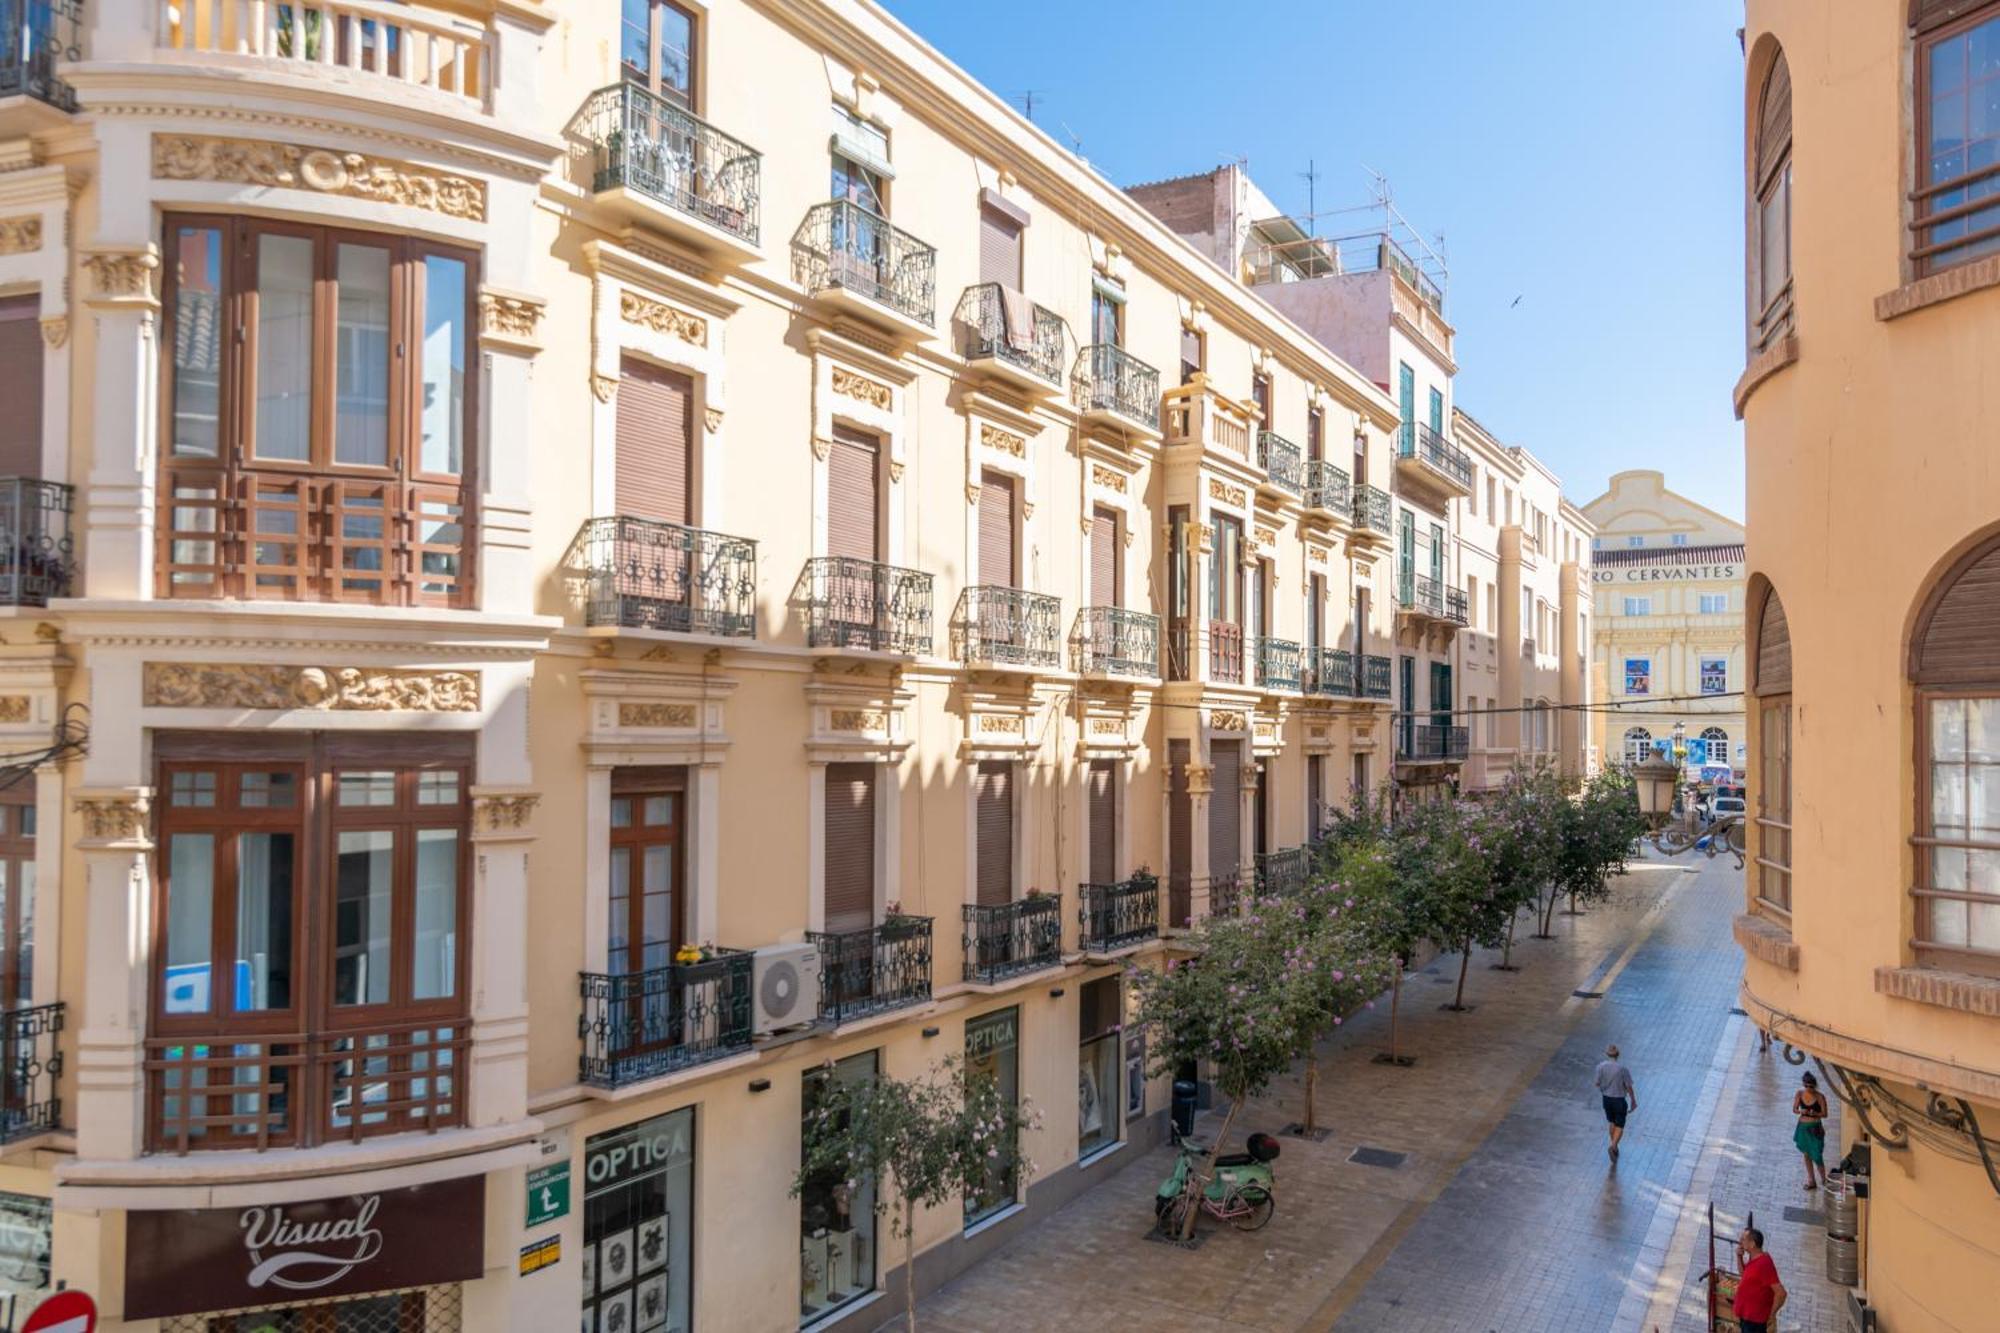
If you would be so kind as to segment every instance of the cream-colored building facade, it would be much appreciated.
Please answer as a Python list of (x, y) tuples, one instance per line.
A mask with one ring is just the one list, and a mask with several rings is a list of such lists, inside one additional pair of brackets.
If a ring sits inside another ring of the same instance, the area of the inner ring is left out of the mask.
[[(1995, 758), (2000, 712), (2000, 478), (1993, 469), (1993, 370), (2000, 353), (2000, 270), (1994, 209), (1976, 206), (1991, 187), (1993, 51), (2000, 48), (2000, 6), (1990, 3), (1823, 7), (1750, 0), (1745, 23), (1746, 364), (1734, 397), (1746, 431), (1751, 729), (1749, 761), (1753, 867), (1735, 934), (1746, 955), (1740, 1003), (1751, 1019), (1808, 1060), (1844, 1112), (1830, 1161), (1866, 1141), (1869, 1190), (1859, 1209), (1856, 1291), (1884, 1331), (1990, 1329), (2000, 1275), (2000, 827)], [(1885, 440), (1907, 445), (1910, 468), (1872, 467)]]
[(1630, 764), (1671, 749), (1679, 736), (1685, 772), (1719, 775), (1722, 764), (1739, 776), (1745, 768), (1748, 739), (1743, 698), (1748, 685), (1743, 618), (1745, 581), (1743, 526), (1667, 488), (1661, 472), (1639, 469), (1613, 475), (1606, 492), (1582, 507), (1597, 529), (1593, 589), (1592, 670), (1599, 699), (1618, 705), (1592, 713), (1592, 745), (1599, 762)]

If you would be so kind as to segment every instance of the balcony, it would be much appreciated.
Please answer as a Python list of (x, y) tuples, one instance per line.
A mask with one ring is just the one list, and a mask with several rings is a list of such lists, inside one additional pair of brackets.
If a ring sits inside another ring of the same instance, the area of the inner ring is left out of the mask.
[(1355, 540), (1370, 543), (1387, 543), (1392, 531), (1390, 498), (1387, 493), (1373, 486), (1362, 484), (1352, 488), (1352, 521)]
[(1206, 881), (1209, 917), (1233, 917), (1239, 913), (1247, 896), (1240, 871), (1231, 871), (1223, 873), (1210, 875)]
[(1081, 675), (1153, 679), (1159, 676), (1159, 618), (1151, 614), (1114, 607), (1093, 606), (1080, 610), (1072, 632), (1072, 651), (1076, 669)]
[(694, 963), (679, 963), (632, 974), (580, 974), (581, 1008), (577, 1031), (582, 1044), (578, 1080), (591, 1087), (614, 1090), (748, 1049), (753, 1033), (752, 995), (753, 955), (744, 950), (712, 949), (713, 956)]
[(936, 252), (933, 248), (851, 201), (835, 200), (811, 207), (792, 238), (793, 277), (809, 294), (834, 308), (906, 338), (928, 340), (934, 333)]
[(1301, 451), (1297, 445), (1272, 431), (1260, 430), (1257, 436), (1257, 455), (1259, 465), (1265, 469), (1268, 487), (1299, 497), (1304, 494), (1304, 469)]
[(1332, 697), (1353, 697), (1356, 693), (1355, 656), (1350, 650), (1323, 648), (1318, 651), (1316, 672), (1309, 682), (1311, 694)]
[(1351, 478), (1347, 471), (1323, 460), (1310, 460), (1305, 464), (1303, 500), (1309, 508), (1325, 511), (1345, 521), (1351, 517), (1353, 506), (1351, 492)]
[(1147, 435), (1157, 435), (1160, 428), (1160, 402), (1159, 371), (1114, 344), (1102, 343), (1082, 347), (1073, 372), (1075, 394), (1079, 410), (1087, 422), (1123, 429), (1136, 428)]
[(755, 637), (756, 549), (754, 541), (679, 525), (620, 515), (587, 520), (576, 534), (565, 560), (589, 628), (618, 628), (749, 638)]
[(635, 84), (623, 83), (594, 92), (580, 115), (579, 131), (592, 147), (592, 191), (599, 205), (627, 222), (667, 234), (711, 258), (744, 262), (759, 255), (761, 154), (675, 104)]
[(1396, 729), (1397, 742), (1396, 757), (1399, 762), (1420, 763), (1459, 762), (1466, 758), (1469, 751), (1469, 727), (1429, 724), (1404, 724)]
[(61, 1128), (61, 1106), (57, 1089), (64, 1062), (58, 1039), (65, 1023), (65, 1007), (62, 1001), (7, 1011), (0, 1020), (0, 1104), (0, 1143), (9, 1143)]
[(1079, 918), (1081, 945), (1086, 953), (1100, 956), (1126, 949), (1159, 935), (1159, 881), (1154, 875), (1141, 873), (1116, 883), (1084, 883), (1079, 885)]
[(1255, 405), (1234, 400), (1213, 390), (1205, 373), (1196, 374), (1189, 382), (1168, 389), (1164, 396), (1164, 439), (1169, 446), (1192, 446), (1199, 450), (1219, 452), (1247, 464), (1255, 459), (1252, 423), (1258, 419)]
[(929, 653), (932, 648), (932, 575), (850, 557), (815, 557), (808, 560), (803, 576), (808, 647), (850, 649), (915, 656)]
[(1422, 626), (1438, 626), (1448, 631), (1466, 624), (1466, 596), (1463, 590), (1450, 587), (1429, 576), (1413, 575), (1399, 579), (1397, 603), (1400, 614)]
[[(25, 0), (10, 0), (0, 6), (0, 130), (9, 136), (38, 128), (52, 128), (78, 109), (74, 92), (55, 72), (58, 58), (79, 58), (79, 50), (65, 52), (56, 9), (48, 3), (29, 3)], [(76, 18), (60, 19), (75, 41)]]
[(1209, 680), (1228, 683), (1242, 683), (1244, 679), (1244, 635), (1241, 627), (1231, 622), (1212, 620), (1207, 622)]
[(1305, 887), (1311, 872), (1311, 850), (1302, 846), (1272, 852), (1255, 854), (1254, 863), (1254, 875), (1258, 893), (1264, 897), (1295, 892)]
[(964, 589), (952, 628), (955, 658), (970, 666), (1006, 669), (1056, 669), (1060, 664), (1061, 634), (1058, 598), (1007, 586), (982, 585)]
[(63, 484), (30, 479), (0, 479), (0, 606), (42, 607), (51, 599), (70, 595), (75, 572), (70, 526), (74, 488)]
[(992, 984), (1061, 964), (1061, 905), (1059, 897), (1043, 895), (997, 905), (966, 905), (963, 909), (964, 976), (967, 983)]
[(821, 1019), (837, 1025), (928, 1002), (932, 995), (933, 926), (932, 917), (895, 916), (875, 927), (834, 933), (808, 932), (807, 938), (818, 946), (821, 958)]
[(1422, 495), (1440, 503), (1470, 495), (1472, 486), (1472, 464), (1468, 454), (1427, 425), (1406, 422), (1398, 437), (1396, 465), (1398, 476)]
[(1061, 316), (996, 283), (983, 283), (965, 289), (954, 317), (959, 352), (974, 370), (1038, 397), (1060, 392), (1064, 367), (1067, 363), (1068, 329)]
[(1255, 639), (1256, 684), (1262, 689), (1298, 692), (1301, 684), (1301, 652), (1299, 644), (1291, 641), (1261, 636)]
[(1361, 688), (1358, 697), (1387, 700), (1391, 698), (1392, 665), (1389, 656), (1368, 654), (1361, 659)]

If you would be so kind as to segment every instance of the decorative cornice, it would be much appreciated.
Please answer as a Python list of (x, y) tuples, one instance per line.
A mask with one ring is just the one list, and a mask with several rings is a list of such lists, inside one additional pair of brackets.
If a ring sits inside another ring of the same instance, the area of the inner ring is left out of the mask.
[(150, 789), (142, 792), (111, 794), (80, 793), (73, 798), (72, 805), (82, 825), (82, 838), (85, 843), (143, 845), (149, 844), (148, 821), (150, 809)]
[(478, 222), (486, 221), (487, 183), (474, 177), (442, 172), (398, 160), (296, 144), (212, 136), (155, 134), (152, 140), (152, 173), (155, 179), (213, 181), (291, 189), (356, 198)]
[(473, 803), (475, 832), (498, 833), (525, 830), (539, 803), (539, 795), (532, 793), (475, 796)]
[(831, 368), (831, 388), (833, 393), (854, 399), (886, 412), (892, 410), (893, 394), (890, 387), (857, 373), (836, 365)]
[(518, 347), (523, 350), (539, 350), (540, 345), (536, 337), (539, 324), (546, 310), (546, 301), (541, 298), (483, 285), (478, 294), (479, 330), (483, 341)]
[(480, 706), (480, 677), (478, 672), (350, 667), (327, 668), (256, 664), (144, 663), (141, 701), (147, 707), (344, 711), (477, 712)]
[(91, 300), (104, 305), (134, 305), (156, 307), (158, 303), (152, 287), (153, 273), (161, 266), (157, 246), (149, 243), (141, 247), (112, 247), (86, 252), (81, 263), (92, 279)]
[(663, 302), (649, 298), (628, 289), (621, 289), (619, 296), (619, 314), (624, 322), (642, 327), (697, 347), (706, 347), (708, 343), (708, 325), (705, 319)]
[(39, 216), (0, 218), (0, 255), (31, 253), (40, 251), (42, 243), (42, 223)]

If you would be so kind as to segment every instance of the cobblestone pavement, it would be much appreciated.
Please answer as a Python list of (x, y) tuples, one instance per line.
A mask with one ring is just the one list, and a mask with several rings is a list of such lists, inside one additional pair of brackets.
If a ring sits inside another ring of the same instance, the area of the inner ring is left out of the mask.
[[(1149, 1241), (1152, 1194), (1172, 1163), (1164, 1147), (1134, 1161), (922, 1304), (925, 1333), (1066, 1333), (1079, 1325), (1207, 1333), (1225, 1330), (1393, 1330), (1397, 1333), (1699, 1328), (1707, 1198), (1714, 1197), (1725, 1236), (1754, 1209), (1794, 1296), (1783, 1330), (1837, 1328), (1838, 1291), (1819, 1280), (1823, 1241), (1817, 1225), (1784, 1221), (1784, 1206), (1809, 1206), (1786, 1112), (1799, 1070), (1756, 1050), (1755, 1034), (1731, 1010), (1741, 962), (1728, 927), (1740, 901), (1740, 871), (1704, 860), (1697, 875), (1672, 865), (1642, 864), (1616, 886), (1612, 902), (1581, 917), (1557, 917), (1556, 940), (1517, 942), (1515, 974), (1491, 970), (1497, 954), (1477, 954), (1467, 987), (1472, 1013), (1444, 1013), (1459, 959), (1446, 955), (1405, 983), (1402, 1044), (1419, 1062), (1400, 1071), (1371, 1062), (1387, 1040), (1387, 1003), (1354, 1019), (1321, 1051), (1320, 1122), (1332, 1132), (1323, 1143), (1284, 1139), (1277, 1218), (1258, 1234), (1211, 1229), (1193, 1252)], [(1587, 1077), (1608, 1041), (1621, 1044), (1640, 1093), (1618, 1165), (1607, 1163), (1602, 1117)], [(1294, 1076), (1251, 1105), (1232, 1136), (1297, 1120), (1302, 1087)], [(1397, 1167), (1364, 1166), (1349, 1159), (1363, 1145), (1405, 1155)]]

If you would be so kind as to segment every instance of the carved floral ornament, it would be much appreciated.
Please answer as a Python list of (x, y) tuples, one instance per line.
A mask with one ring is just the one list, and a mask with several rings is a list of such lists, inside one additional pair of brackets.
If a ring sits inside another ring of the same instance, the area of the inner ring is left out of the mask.
[(40, 321), (42, 335), (46, 344), (51, 348), (59, 348), (66, 342), (69, 332), (69, 324), (66, 316), (59, 315), (43, 316)]
[(845, 732), (885, 732), (888, 728), (888, 718), (885, 711), (877, 709), (832, 709), (830, 715), (831, 730)]
[(1246, 730), (1247, 724), (1246, 716), (1243, 712), (1234, 710), (1212, 710), (1208, 721), (1212, 730), (1240, 732)]
[(1208, 493), (1211, 498), (1241, 508), (1247, 504), (1247, 496), (1242, 488), (1228, 485), (1218, 478), (1210, 477), (1208, 483)]
[(539, 802), (538, 794), (515, 794), (479, 796), (474, 799), (474, 823), (476, 829), (486, 832), (505, 832), (525, 829)]
[(721, 429), (724, 418), (724, 414), (721, 408), (713, 407), (707, 407), (704, 413), (704, 422), (708, 433), (713, 434), (718, 433)]
[(693, 728), (696, 723), (695, 707), (690, 704), (676, 704), (645, 702), (620, 702), (618, 720), (620, 726), (648, 728)]
[(31, 253), (41, 250), (42, 241), (42, 223), (40, 217), (32, 216), (0, 218), (0, 255)]
[(1125, 729), (1123, 723), (1114, 719), (1092, 719), (1090, 723), (1090, 731), (1091, 735), (1122, 737)]
[(854, 399), (885, 412), (892, 411), (893, 393), (889, 386), (842, 367), (834, 366), (831, 370), (830, 384), (833, 394)]
[(593, 371), (591, 375), (591, 387), (594, 397), (601, 403), (609, 404), (615, 396), (619, 382), (617, 376)]
[(1328, 562), (1328, 551), (1324, 548), (1309, 545), (1306, 551), (1308, 562), (1325, 566)]
[(698, 347), (707, 347), (708, 327), (705, 320), (693, 314), (629, 290), (620, 290), (620, 317), (624, 321)]
[(103, 298), (150, 301), (153, 297), (152, 274), (159, 266), (158, 254), (149, 246), (143, 249), (98, 251), (87, 254), (83, 260), (83, 266), (91, 276), (94, 294)]
[(350, 711), (477, 712), (480, 706), (480, 677), (478, 672), (376, 668), (145, 662), (141, 697), (146, 707)]
[(84, 839), (99, 841), (121, 841), (142, 840), (146, 838), (150, 803), (147, 797), (136, 795), (102, 796), (80, 796), (74, 799), (73, 806), (82, 825)]
[(1128, 479), (1123, 473), (1102, 464), (1093, 463), (1091, 476), (1093, 483), (1107, 490), (1122, 495), (1127, 493)]
[(0, 695), (0, 724), (29, 722), (31, 715), (31, 698), (26, 695)]
[(1023, 735), (1024, 731), (1023, 720), (1020, 716), (1011, 714), (985, 714), (979, 719), (979, 731), (983, 734)]
[(989, 424), (982, 424), (980, 431), (980, 441), (986, 446), (1018, 458), (1025, 458), (1026, 450), (1026, 441), (1024, 437)]
[(537, 298), (503, 292), (492, 288), (482, 288), (478, 296), (479, 328), (482, 335), (524, 340), (533, 340), (547, 303)]
[(1258, 527), (1255, 531), (1256, 541), (1261, 545), (1268, 546), (1275, 545), (1277, 538), (1276, 530), (1269, 527)]
[(418, 209), (476, 222), (486, 221), (487, 185), (481, 180), (373, 155), (276, 142), (193, 135), (154, 134), (152, 142), (152, 174), (155, 179), (213, 181), (312, 191)]

